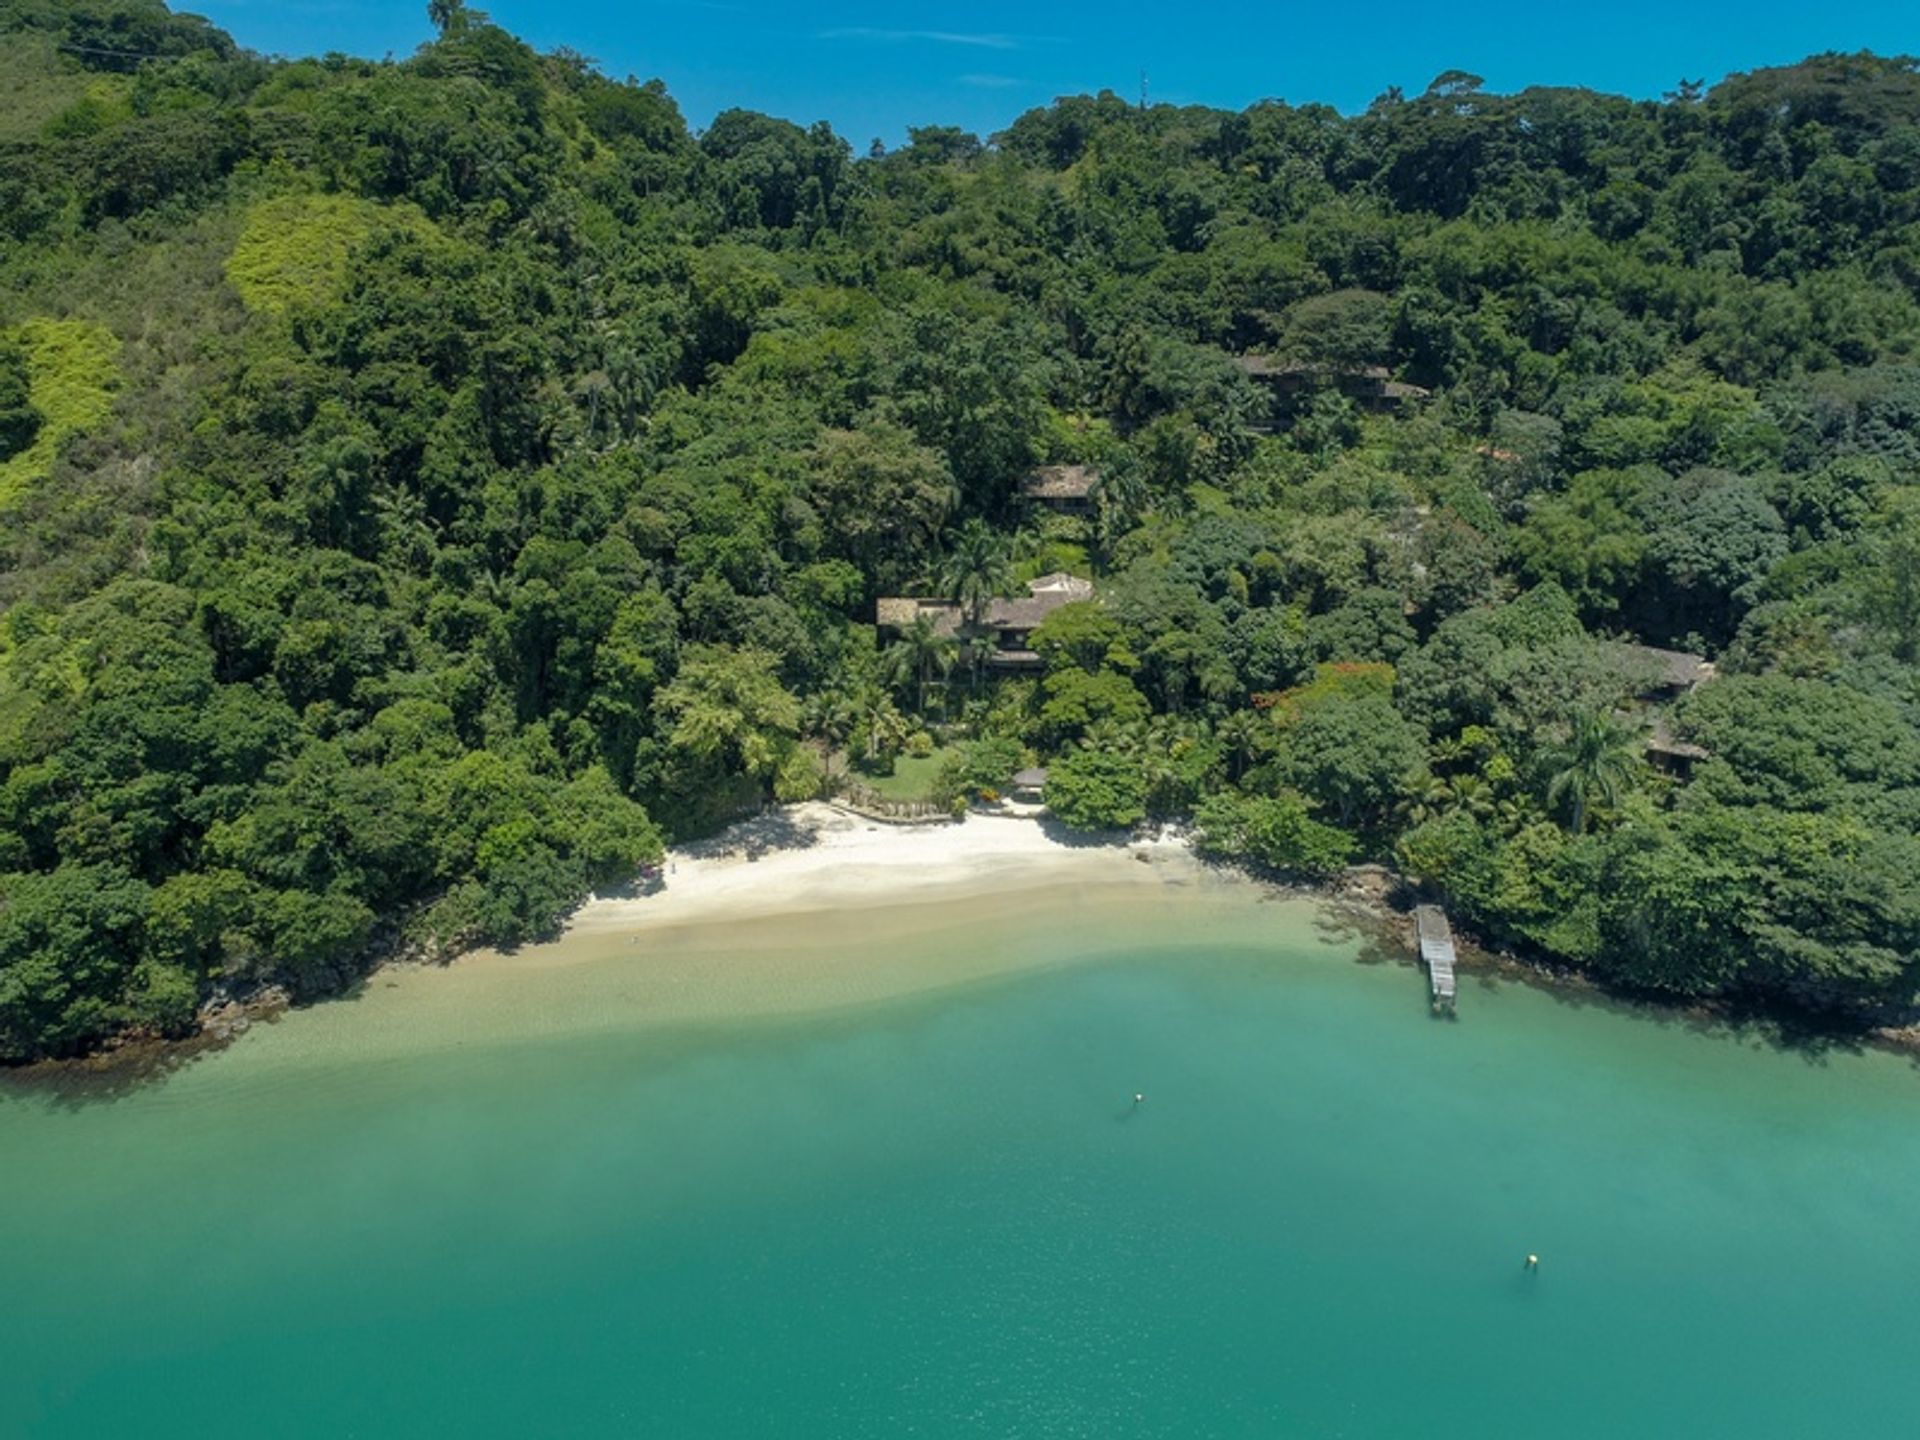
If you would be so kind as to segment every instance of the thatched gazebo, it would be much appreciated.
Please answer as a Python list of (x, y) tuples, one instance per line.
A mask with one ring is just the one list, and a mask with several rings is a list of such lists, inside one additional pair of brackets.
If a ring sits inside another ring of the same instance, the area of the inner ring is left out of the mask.
[(1047, 769), (1039, 767), (1028, 767), (1013, 776), (1011, 783), (1010, 798), (1028, 803), (1040, 803), (1044, 797), (1044, 790), (1048, 777)]

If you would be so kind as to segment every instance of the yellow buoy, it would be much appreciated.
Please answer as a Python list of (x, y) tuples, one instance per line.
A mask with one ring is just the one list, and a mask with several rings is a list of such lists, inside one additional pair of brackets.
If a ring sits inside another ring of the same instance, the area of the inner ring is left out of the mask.
[(1535, 1254), (1529, 1254), (1526, 1258), (1526, 1268), (1530, 1269), (1537, 1269), (1539, 1264), (1539, 1257)]

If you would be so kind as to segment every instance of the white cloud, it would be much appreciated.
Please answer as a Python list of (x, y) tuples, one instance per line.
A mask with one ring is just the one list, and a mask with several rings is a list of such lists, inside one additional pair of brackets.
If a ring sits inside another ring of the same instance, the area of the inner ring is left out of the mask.
[(821, 39), (864, 41), (891, 43), (927, 43), (1001, 50), (1014, 50), (1022, 47), (1019, 37), (996, 33), (972, 33), (910, 29), (890, 29), (870, 27), (842, 27), (821, 32)]

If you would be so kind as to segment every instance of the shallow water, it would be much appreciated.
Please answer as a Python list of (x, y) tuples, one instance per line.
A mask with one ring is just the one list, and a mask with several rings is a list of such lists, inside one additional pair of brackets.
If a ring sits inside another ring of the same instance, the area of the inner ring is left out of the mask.
[[(1062, 891), (1020, 903), (845, 915), (564, 950), (379, 981), (362, 1001), (308, 1011), (110, 1104), (0, 1095), (1, 1436), (336, 1436), (593, 1434), (664, 1436), (1807, 1436), (1906, 1433), (1920, 1390), (1910, 1355), (1919, 1262), (1908, 1219), (1920, 1184), (1920, 1074), (1891, 1056), (1808, 1058), (1505, 985), (1465, 982), (1458, 1023), (1431, 1022), (1412, 969), (1355, 963), (1357, 940), (1327, 940), (1309, 906), (1217, 882), (1186, 890)], [(733, 1021), (744, 995), (785, 997)]]

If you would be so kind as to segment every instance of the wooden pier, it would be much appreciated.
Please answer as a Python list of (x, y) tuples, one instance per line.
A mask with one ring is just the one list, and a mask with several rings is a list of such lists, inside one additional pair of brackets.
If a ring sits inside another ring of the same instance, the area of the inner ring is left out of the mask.
[(1449, 924), (1443, 911), (1437, 906), (1424, 905), (1416, 907), (1415, 914), (1421, 958), (1429, 973), (1433, 1009), (1453, 1013), (1456, 1004), (1455, 947)]

